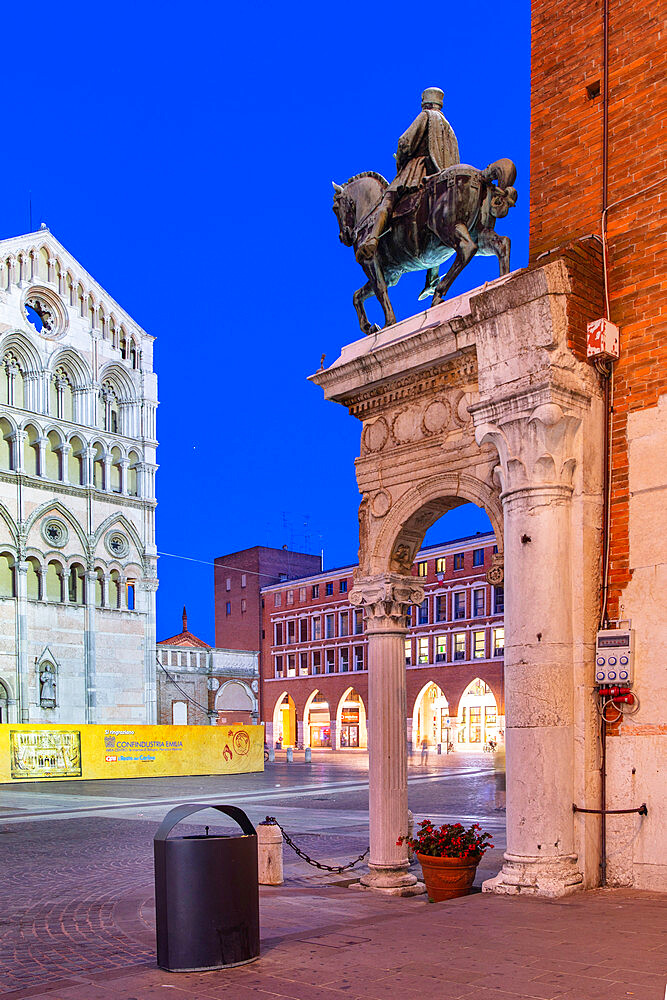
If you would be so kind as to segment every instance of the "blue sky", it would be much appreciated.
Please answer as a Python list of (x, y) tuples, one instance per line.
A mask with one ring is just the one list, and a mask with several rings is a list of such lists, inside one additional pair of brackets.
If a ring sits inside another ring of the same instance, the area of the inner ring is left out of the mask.
[[(393, 177), (395, 142), (419, 111), (422, 88), (439, 85), (445, 92), (445, 114), (457, 133), (462, 160), (481, 167), (504, 155), (517, 162), (518, 205), (497, 227), (512, 238), (512, 269), (527, 262), (530, 27), (529, 0), (407, 7), (394, 2), (334, 5), (173, 3), (47, 4), (36, 0), (27, 7), (11, 5), (5, 13), (3, 75), (6, 82), (4, 183), (0, 209), (0, 237), (27, 232), (31, 197), (34, 229), (42, 222), (156, 340), (155, 359), (159, 388), (158, 548), (198, 562), (161, 557), (159, 564), (158, 637), (179, 631), (181, 606), (187, 603), (191, 629), (213, 642), (212, 559), (255, 543), (323, 551), (325, 567), (351, 563), (356, 559), (358, 494), (353, 471), (361, 425), (306, 380), (326, 353), (328, 365), (359, 332), (351, 299), (364, 277), (350, 250), (339, 244), (330, 184), (369, 168)], [(466, 534), (488, 524), (474, 509), (459, 508), (431, 530), (429, 541)], [(423, 275), (411, 275), (391, 292), (398, 318), (416, 313)], [(449, 292), (453, 296), (497, 276), (496, 260), (476, 258)]]

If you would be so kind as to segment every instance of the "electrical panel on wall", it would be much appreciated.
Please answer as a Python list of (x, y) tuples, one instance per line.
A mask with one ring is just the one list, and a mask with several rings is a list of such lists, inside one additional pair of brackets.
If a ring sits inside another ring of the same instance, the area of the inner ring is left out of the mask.
[(597, 634), (595, 661), (595, 686), (615, 686), (630, 687), (634, 679), (634, 630), (627, 628), (615, 628), (599, 630)]

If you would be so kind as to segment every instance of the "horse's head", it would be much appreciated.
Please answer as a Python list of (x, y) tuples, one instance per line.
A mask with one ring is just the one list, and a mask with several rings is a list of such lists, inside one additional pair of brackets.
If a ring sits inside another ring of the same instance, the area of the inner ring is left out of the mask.
[(493, 186), (491, 190), (490, 215), (496, 218), (504, 218), (508, 213), (509, 209), (515, 205), (517, 200), (517, 193), (515, 188), (511, 186), (503, 188)]
[(356, 175), (342, 185), (333, 182), (334, 192), (334, 199), (333, 210), (337, 218), (340, 229), (339, 237), (342, 243), (347, 246), (352, 246), (354, 242), (355, 232), (357, 226), (379, 202), (388, 185), (386, 179), (374, 171), (368, 171)]
[(354, 201), (346, 191), (347, 184), (342, 185), (332, 182), (334, 189), (333, 211), (338, 221), (340, 230), (339, 238), (342, 243), (347, 246), (352, 246), (356, 219), (356, 206)]

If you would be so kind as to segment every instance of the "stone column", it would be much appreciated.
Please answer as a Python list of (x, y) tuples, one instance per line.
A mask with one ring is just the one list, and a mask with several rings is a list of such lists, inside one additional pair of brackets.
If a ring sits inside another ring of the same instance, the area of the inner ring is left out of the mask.
[(420, 894), (425, 888), (409, 871), (407, 846), (397, 844), (398, 837), (407, 834), (407, 754), (405, 725), (406, 713), (406, 679), (404, 645), (410, 606), (423, 601), (423, 589), (412, 579), (392, 572), (358, 580), (350, 594), (351, 604), (364, 607), (368, 640), (369, 798), (370, 850), (369, 872), (361, 878), (362, 885), (383, 893), (402, 896)]
[(39, 470), (38, 474), (42, 477), (46, 477), (46, 450), (49, 444), (48, 438), (44, 437), (40, 437), (37, 442), (38, 446), (38, 452), (39, 456), (38, 460), (39, 466)]
[(25, 723), (30, 721), (28, 667), (28, 639), (27, 616), (27, 576), (29, 563), (20, 556), (16, 563), (16, 646), (17, 680), (16, 687), (20, 709), (18, 722)]
[(301, 747), (304, 746), (304, 726), (303, 719), (297, 717), (297, 731), (296, 738), (297, 746)]
[(144, 649), (144, 700), (146, 720), (146, 724), (156, 724), (158, 720), (157, 713), (157, 679), (156, 642), (156, 593), (158, 586), (158, 580), (152, 575), (138, 582), (138, 590), (143, 591), (141, 605), (145, 614)]
[(572, 392), (539, 389), (497, 404), (483, 403), (472, 407), (479, 442), (492, 441), (499, 452), (504, 518), (505, 591), (505, 659), (507, 783), (507, 848), (504, 866), (498, 876), (484, 883), (484, 890), (505, 894), (530, 894), (558, 897), (581, 888), (582, 878), (574, 848), (574, 684), (572, 564), (572, 479), (576, 464), (575, 442), (581, 422), (582, 401)]
[(84, 647), (85, 669), (85, 723), (97, 723), (96, 684), (96, 634), (95, 621), (96, 617), (95, 592), (97, 576), (95, 570), (88, 570), (85, 574), (85, 626)]
[(61, 462), (61, 481), (65, 483), (69, 483), (69, 457), (71, 450), (71, 445), (65, 443), (60, 446)]
[[(336, 718), (335, 715), (332, 719), (330, 715), (330, 746), (332, 751), (336, 751), (339, 749), (338, 744), (338, 734)], [(330, 710), (331, 712), (331, 705)]]

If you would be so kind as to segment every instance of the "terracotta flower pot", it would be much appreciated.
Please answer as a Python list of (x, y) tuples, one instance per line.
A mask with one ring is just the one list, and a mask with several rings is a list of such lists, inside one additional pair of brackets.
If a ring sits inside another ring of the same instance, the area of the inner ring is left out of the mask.
[(421, 866), (428, 896), (431, 901), (438, 902), (470, 894), (481, 855), (472, 855), (466, 858), (450, 858), (425, 855), (415, 852)]

